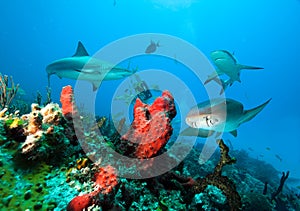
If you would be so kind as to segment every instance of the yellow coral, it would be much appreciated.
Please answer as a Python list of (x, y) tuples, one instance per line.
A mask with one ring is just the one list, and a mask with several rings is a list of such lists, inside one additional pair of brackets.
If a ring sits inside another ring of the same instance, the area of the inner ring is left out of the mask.
[(12, 123), (11, 123), (9, 128), (11, 129), (16, 128), (18, 127), (19, 123), (20, 120), (17, 118), (15, 118)]
[(81, 158), (76, 161), (77, 165), (77, 169), (79, 170), (87, 166), (88, 159), (86, 158)]
[(0, 113), (0, 117), (2, 118), (5, 114), (8, 109), (9, 108), (5, 108), (1, 110)]

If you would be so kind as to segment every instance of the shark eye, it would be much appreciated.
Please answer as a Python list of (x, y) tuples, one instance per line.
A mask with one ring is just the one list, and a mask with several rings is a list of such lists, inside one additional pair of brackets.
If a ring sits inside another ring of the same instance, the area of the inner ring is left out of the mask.
[(210, 116), (209, 115), (207, 116), (202, 117), (205, 119), (206, 123), (207, 126), (210, 127)]

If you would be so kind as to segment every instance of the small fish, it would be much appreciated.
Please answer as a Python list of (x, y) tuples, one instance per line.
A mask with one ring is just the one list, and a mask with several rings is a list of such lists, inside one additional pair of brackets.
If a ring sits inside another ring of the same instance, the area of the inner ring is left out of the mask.
[(266, 147), (266, 150), (270, 151), (272, 149), (270, 147)]
[(249, 147), (248, 148), (249, 151), (254, 151), (253, 148)]
[(174, 63), (177, 64), (180, 62), (178, 60), (176, 54), (174, 54)]
[(282, 162), (282, 158), (277, 154), (274, 156), (281, 162)]
[(156, 90), (160, 90), (159, 85), (153, 84), (151, 84), (150, 87), (151, 89)]
[(156, 51), (157, 47), (160, 47), (159, 42), (155, 43), (155, 42), (151, 40), (151, 41), (148, 47), (146, 48), (145, 53), (148, 54), (154, 53)]

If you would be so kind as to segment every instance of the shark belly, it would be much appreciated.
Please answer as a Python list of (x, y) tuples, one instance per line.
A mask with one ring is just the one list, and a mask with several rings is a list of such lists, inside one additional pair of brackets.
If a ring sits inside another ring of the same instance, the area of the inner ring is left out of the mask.
[(80, 75), (80, 72), (77, 72), (73, 70), (65, 70), (63, 71), (57, 72), (56, 75), (60, 78), (66, 78), (73, 79), (77, 80)]
[(220, 73), (221, 72), (229, 76), (232, 81), (239, 81), (239, 75), (240, 69), (238, 65), (233, 61), (224, 59), (219, 59), (215, 61), (215, 65), (216, 65)]

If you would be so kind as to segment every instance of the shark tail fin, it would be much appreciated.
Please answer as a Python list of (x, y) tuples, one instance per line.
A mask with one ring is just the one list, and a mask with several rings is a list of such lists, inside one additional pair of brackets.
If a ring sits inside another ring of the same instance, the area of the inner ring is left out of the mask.
[(240, 70), (241, 69), (245, 69), (254, 70), (265, 69), (262, 67), (250, 66), (248, 65), (237, 64)]
[(244, 114), (240, 123), (246, 122), (251, 120), (252, 119), (261, 111), (262, 111), (265, 106), (270, 102), (272, 98), (271, 98), (264, 103), (252, 109), (244, 111)]

